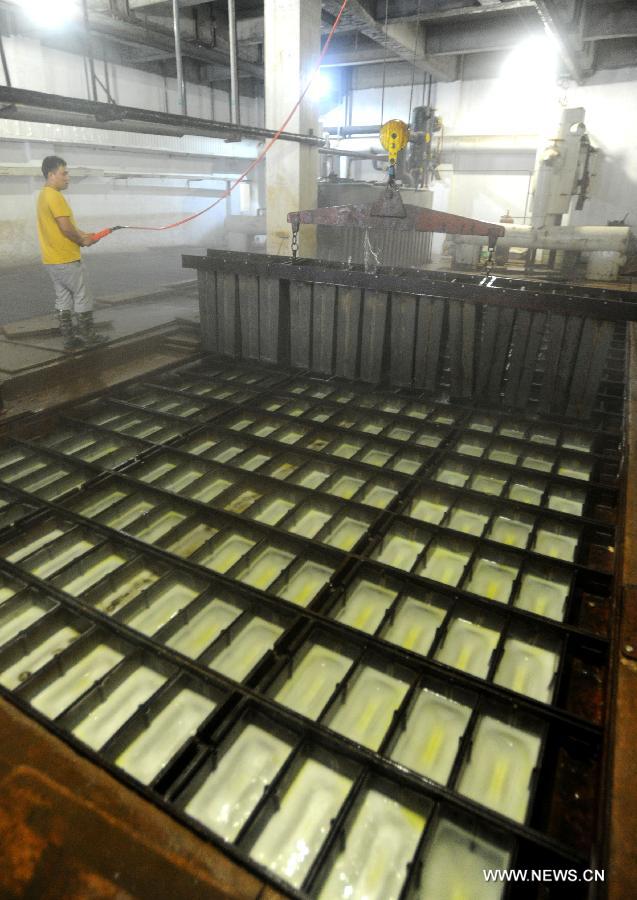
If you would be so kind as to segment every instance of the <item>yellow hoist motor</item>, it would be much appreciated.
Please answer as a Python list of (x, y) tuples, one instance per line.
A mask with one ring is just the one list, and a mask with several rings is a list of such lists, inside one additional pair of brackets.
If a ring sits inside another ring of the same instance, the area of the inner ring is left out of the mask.
[(396, 119), (392, 119), (382, 125), (380, 132), (380, 140), (382, 147), (388, 152), (390, 171), (389, 169), (390, 179), (394, 174), (394, 169), (396, 162), (398, 153), (407, 146), (409, 139), (409, 127), (405, 122)]

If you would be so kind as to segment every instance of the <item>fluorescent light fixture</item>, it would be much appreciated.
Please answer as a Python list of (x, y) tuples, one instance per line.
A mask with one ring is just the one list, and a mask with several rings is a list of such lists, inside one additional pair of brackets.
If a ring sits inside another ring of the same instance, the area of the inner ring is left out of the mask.
[(332, 79), (329, 75), (321, 70), (318, 71), (312, 82), (309, 92), (310, 95), (313, 100), (318, 101), (326, 98), (334, 91), (334, 85)]
[(556, 44), (548, 35), (530, 37), (518, 45), (510, 54), (505, 61), (501, 74), (502, 78), (514, 83), (517, 88), (528, 86), (535, 89), (554, 84), (557, 76), (558, 55)]
[(559, 111), (560, 90), (558, 85), (559, 55), (555, 42), (547, 35), (536, 35), (525, 40), (515, 47), (505, 59), (499, 77), (494, 83), (489, 102), (488, 119), (491, 127), (509, 133), (548, 133), (552, 129)]
[(40, 0), (17, 0), (16, 5), (27, 13), (30, 19), (36, 24), (49, 30), (62, 30), (70, 23), (79, 18), (81, 13), (81, 8), (79, 0)]

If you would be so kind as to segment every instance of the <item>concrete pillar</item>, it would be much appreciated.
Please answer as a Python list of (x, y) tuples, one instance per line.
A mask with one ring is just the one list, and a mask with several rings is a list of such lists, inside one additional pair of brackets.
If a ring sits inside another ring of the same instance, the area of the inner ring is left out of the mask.
[[(265, 112), (267, 128), (277, 129), (295, 104), (317, 63), (320, 51), (321, 0), (264, 0), (265, 55)], [(287, 212), (317, 207), (318, 150), (314, 147), (287, 141), (278, 141), (267, 154), (266, 165), (267, 253), (290, 255), (291, 230), (286, 220)], [(318, 134), (318, 101), (311, 96), (314, 92), (312, 87), (289, 123), (286, 130), (304, 134)], [(312, 226), (302, 226), (300, 231), (299, 256), (316, 257), (316, 229)]]

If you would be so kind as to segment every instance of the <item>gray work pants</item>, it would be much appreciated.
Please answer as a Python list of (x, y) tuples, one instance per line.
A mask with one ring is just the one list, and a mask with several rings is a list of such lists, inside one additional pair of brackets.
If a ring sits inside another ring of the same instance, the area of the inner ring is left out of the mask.
[(78, 314), (93, 311), (93, 300), (86, 288), (84, 276), (84, 270), (82, 261), (77, 261), (72, 263), (60, 264), (45, 264), (45, 268), (49, 273), (54, 285), (56, 297), (55, 307), (59, 311), (74, 311)]

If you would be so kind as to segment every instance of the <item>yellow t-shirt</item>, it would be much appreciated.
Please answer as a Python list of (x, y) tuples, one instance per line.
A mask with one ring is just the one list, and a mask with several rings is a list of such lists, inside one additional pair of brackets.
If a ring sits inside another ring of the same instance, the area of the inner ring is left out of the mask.
[(77, 228), (70, 206), (60, 192), (46, 185), (39, 194), (37, 204), (37, 228), (41, 251), (42, 262), (46, 264), (61, 264), (75, 262), (81, 259), (80, 247), (64, 235), (56, 221), (56, 217), (68, 217)]

